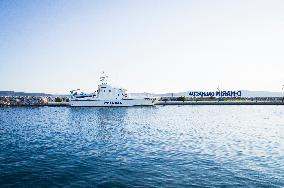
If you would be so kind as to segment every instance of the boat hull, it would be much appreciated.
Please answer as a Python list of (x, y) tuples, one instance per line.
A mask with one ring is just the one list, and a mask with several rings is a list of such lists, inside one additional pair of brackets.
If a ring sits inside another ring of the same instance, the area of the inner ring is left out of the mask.
[(121, 107), (138, 106), (151, 106), (155, 105), (156, 101), (156, 99), (128, 99), (126, 100), (70, 100), (70, 102), (69, 102), (71, 107)]

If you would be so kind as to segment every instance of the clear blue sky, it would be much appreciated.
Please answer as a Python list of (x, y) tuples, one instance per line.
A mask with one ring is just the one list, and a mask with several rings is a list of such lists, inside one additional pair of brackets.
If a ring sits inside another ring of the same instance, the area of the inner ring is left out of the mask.
[(164, 0), (92, 1), (56, 1), (26, 0), (22, 1), (2, 0), (0, 4), (0, 90), (10, 90), (36, 92), (61, 93), (67, 93), (70, 89), (79, 88), (88, 91), (96, 89), (101, 71), (107, 72), (114, 84), (124, 87), (131, 92), (173, 92), (191, 90), (215, 90), (218, 85), (223, 89), (241, 89), (281, 91), (284, 80), (284, 1), (266, 0), (222, 0), (200, 0), (191, 1), (174, 0), (168, 1)]

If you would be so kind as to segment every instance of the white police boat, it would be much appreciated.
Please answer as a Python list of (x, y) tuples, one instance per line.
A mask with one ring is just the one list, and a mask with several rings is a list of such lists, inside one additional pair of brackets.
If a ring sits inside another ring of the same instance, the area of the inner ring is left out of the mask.
[(103, 74), (100, 78), (100, 83), (98, 87), (97, 91), (87, 94), (82, 92), (78, 89), (70, 91), (70, 93), (71, 93), (69, 102), (71, 107), (118, 107), (139, 106), (153, 106), (157, 102), (157, 98), (153, 97), (145, 96), (146, 97), (133, 98), (128, 95), (126, 90), (122, 88), (115, 88), (108, 84), (108, 76), (103, 73)]

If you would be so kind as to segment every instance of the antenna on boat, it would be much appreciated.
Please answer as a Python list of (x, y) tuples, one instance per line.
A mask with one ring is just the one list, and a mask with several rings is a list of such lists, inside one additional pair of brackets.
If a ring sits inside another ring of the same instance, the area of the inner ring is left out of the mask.
[(104, 71), (103, 70), (101, 77), (100, 78), (100, 82), (102, 82), (102, 84), (107, 84), (108, 80), (108, 76), (106, 75)]

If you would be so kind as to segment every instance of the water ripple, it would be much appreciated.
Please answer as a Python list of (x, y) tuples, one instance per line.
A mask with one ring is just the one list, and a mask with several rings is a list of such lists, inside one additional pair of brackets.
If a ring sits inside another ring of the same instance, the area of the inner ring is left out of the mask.
[(51, 187), (55, 186), (80, 187), (229, 187), (284, 187), (284, 106), (158, 106), (160, 107), (110, 108), (64, 108), (50, 107), (28, 108), (0, 108), (0, 187)]

